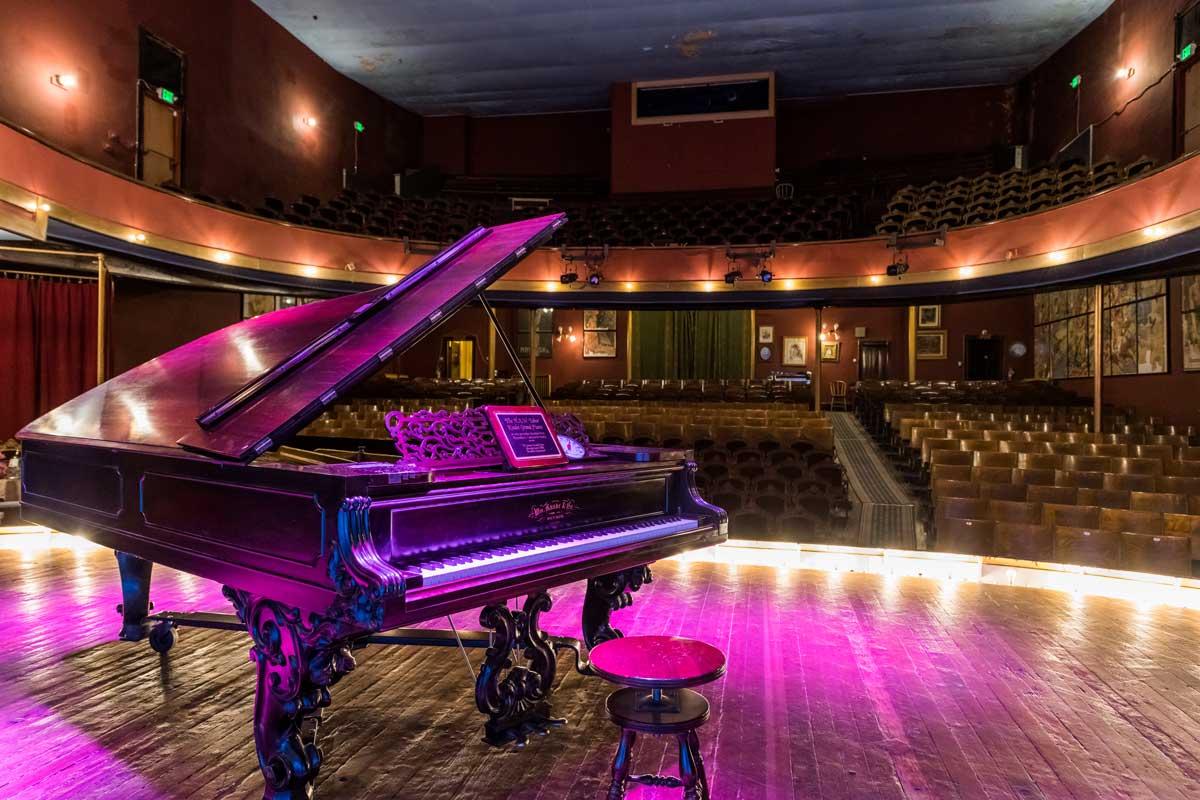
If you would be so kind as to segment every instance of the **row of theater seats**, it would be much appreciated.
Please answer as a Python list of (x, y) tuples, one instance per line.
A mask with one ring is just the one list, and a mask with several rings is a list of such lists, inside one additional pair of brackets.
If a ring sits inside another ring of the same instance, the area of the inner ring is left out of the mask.
[(931, 540), (937, 550), (1188, 575), (1192, 573), (1193, 536), (1200, 536), (1200, 455), (1195, 431), (1154, 421), (1139, 423), (1109, 421), (1106, 432), (1091, 432), (1088, 417), (1069, 407), (1045, 413), (1017, 414), (943, 405), (934, 410), (890, 403), (885, 411), (889, 434), (882, 441), (915, 484), (914, 491), (928, 493), (925, 515)]
[(888, 429), (885, 413), (886, 404), (903, 405), (915, 410), (935, 410), (939, 405), (973, 406), (983, 411), (1031, 414), (1044, 413), (1051, 414), (1060, 409), (1073, 409), (1079, 413), (1086, 413), (1091, 407), (1087, 401), (1049, 381), (1032, 380), (1012, 381), (931, 381), (867, 380), (854, 384), (853, 401), (855, 412), (868, 430), (878, 437), (885, 437)]
[(905, 186), (893, 196), (876, 232), (883, 235), (926, 231), (977, 224), (1011, 217), (1074, 201), (1109, 188), (1153, 169), (1156, 163), (1151, 159), (1144, 157), (1124, 167), (1111, 158), (1099, 161), (1090, 169), (1083, 163), (1069, 163), (1032, 172), (1014, 169), (1000, 174), (988, 173), (972, 178), (960, 177), (946, 183), (934, 182), (921, 186)]
[(391, 411), (405, 411), (434, 410), (461, 411), (476, 404), (470, 399), (456, 399), (444, 397), (419, 397), (398, 399), (393, 397), (383, 398), (355, 398), (347, 402), (335, 404), (301, 431), (302, 436), (326, 437), (389, 441), (390, 436), (384, 423), (385, 415)]
[(443, 243), (455, 240), (476, 226), (498, 224), (550, 213), (566, 212), (569, 222), (557, 234), (555, 244), (570, 246), (600, 246), (743, 245), (851, 238), (857, 231), (857, 205), (852, 197), (836, 195), (780, 198), (689, 200), (573, 200), (513, 208), (512, 198), (491, 198), (447, 193), (432, 197), (405, 197), (377, 192), (345, 189), (327, 200), (305, 194), (290, 202), (271, 196), (252, 207), (238, 200), (192, 192), (192, 198), (288, 223), (338, 232)]
[(563, 400), (630, 401), (636, 400), (651, 401), (726, 402), (731, 403), (758, 402), (794, 403), (811, 405), (813, 394), (808, 384), (792, 381), (750, 380), (656, 380), (647, 379), (638, 381), (610, 380), (588, 380), (567, 382), (555, 390), (552, 397)]
[(605, 443), (688, 448), (695, 451), (699, 467), (696, 481), (703, 495), (730, 514), (732, 536), (743, 538), (825, 541), (843, 529), (850, 505), (845, 471), (837, 461), (831, 422), (817, 412), (772, 404), (616, 403), (553, 403), (555, 411), (569, 411), (582, 421), (591, 440)]

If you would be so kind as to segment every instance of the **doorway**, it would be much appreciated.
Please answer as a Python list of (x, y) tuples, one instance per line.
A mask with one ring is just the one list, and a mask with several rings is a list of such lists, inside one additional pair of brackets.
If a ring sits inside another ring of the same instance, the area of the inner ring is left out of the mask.
[(885, 340), (859, 340), (858, 375), (858, 380), (887, 380), (889, 363), (890, 343)]
[(442, 359), (444, 366), (444, 376), (449, 379), (474, 380), (474, 366), (475, 344), (474, 338), (448, 338), (443, 340)]
[(185, 63), (183, 52), (143, 29), (139, 41), (139, 68), (138, 85), (136, 171), (137, 178), (155, 186), (170, 184), (176, 187), (182, 186), (183, 170), (184, 73)]
[(966, 380), (1004, 380), (1004, 339), (999, 336), (984, 336), (967, 335), (965, 339), (965, 348), (964, 371)]

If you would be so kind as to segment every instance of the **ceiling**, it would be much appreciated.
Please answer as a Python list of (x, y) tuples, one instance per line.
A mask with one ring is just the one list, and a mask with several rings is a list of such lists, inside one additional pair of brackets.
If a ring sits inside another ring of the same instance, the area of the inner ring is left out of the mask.
[(607, 108), (609, 85), (614, 82), (776, 70), (779, 97), (803, 97), (1011, 83), (1025, 75), (1104, 11), (1110, 0), (573, 0), (254, 0), (264, 10), (339, 71), (392, 100), (422, 114), (508, 114)]

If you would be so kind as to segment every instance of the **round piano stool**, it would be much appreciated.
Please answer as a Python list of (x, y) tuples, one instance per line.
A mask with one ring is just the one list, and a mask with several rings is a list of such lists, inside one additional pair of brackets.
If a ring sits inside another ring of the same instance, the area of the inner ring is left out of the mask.
[[(685, 800), (708, 800), (709, 792), (696, 730), (709, 719), (709, 704), (705, 697), (689, 688), (713, 681), (725, 674), (726, 660), (722, 651), (712, 645), (686, 638), (666, 636), (633, 636), (605, 641), (591, 650), (589, 657), (592, 669), (599, 676), (624, 687), (610, 694), (605, 703), (609, 719), (621, 729), (621, 737), (613, 764), (608, 800), (622, 800), (628, 783), (683, 789)], [(652, 774), (630, 775), (632, 750), (639, 733), (675, 737), (678, 744), (680, 777)]]

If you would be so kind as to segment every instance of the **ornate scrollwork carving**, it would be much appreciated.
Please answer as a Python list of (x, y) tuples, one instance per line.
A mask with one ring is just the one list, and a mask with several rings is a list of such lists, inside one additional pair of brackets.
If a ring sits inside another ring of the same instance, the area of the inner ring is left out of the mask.
[(652, 582), (652, 575), (649, 566), (639, 566), (619, 572), (592, 578), (588, 580), (582, 614), (582, 628), (586, 645), (591, 648), (605, 641), (623, 636), (621, 631), (611, 626), (610, 621), (612, 612), (632, 605), (632, 593), (640, 589), (643, 584)]
[(551, 416), (557, 433), (568, 436), (586, 446), (590, 441), (584, 424), (578, 417), (571, 413), (555, 412)]
[(329, 576), (356, 623), (365, 628), (376, 629), (382, 625), (385, 597), (402, 595), (405, 587), (404, 575), (386, 561), (377, 551), (369, 526), (370, 499), (365, 497), (352, 497), (345, 500), (339, 510), (337, 540), (332, 550), (328, 566)]
[(351, 639), (372, 629), (361, 626), (357, 612), (350, 603), (338, 603), (326, 614), (309, 613), (261, 596), (226, 586), (223, 590), (255, 641), (250, 654), (257, 667), (255, 714), (255, 738), (260, 766), (267, 785), (265, 796), (271, 800), (295, 800), (309, 797), (323, 758), (316, 740), (320, 712), (331, 703), (330, 688), (356, 665), (350, 650)]
[(428, 465), (451, 461), (458, 463), (474, 460), (495, 460), (503, 457), (484, 411), (474, 408), (456, 412), (444, 410), (411, 412), (391, 411), (385, 417), (385, 424), (403, 461), (417, 465)]
[[(524, 746), (530, 733), (544, 733), (549, 727), (564, 724), (564, 720), (551, 717), (548, 700), (556, 673), (556, 660), (552, 640), (539, 626), (540, 613), (550, 610), (552, 604), (548, 593), (541, 591), (528, 596), (522, 610), (514, 612), (504, 605), (489, 605), (480, 614), (480, 625), (495, 632), (493, 644), (485, 651), (485, 658), (476, 682), (476, 704), (486, 716), (484, 741), (495, 746), (513, 742), (519, 747)], [(521, 650), (529, 666), (514, 665), (513, 651)]]

